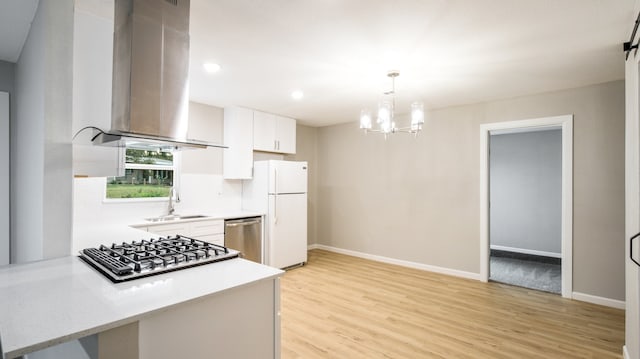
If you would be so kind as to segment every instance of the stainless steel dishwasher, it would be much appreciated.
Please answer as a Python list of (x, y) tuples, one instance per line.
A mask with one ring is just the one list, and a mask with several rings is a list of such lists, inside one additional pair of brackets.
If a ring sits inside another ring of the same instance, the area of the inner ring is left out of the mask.
[(249, 217), (247, 218), (242, 218), (225, 220), (225, 246), (236, 250), (240, 251), (243, 258), (262, 264), (263, 255), (262, 236), (262, 217)]

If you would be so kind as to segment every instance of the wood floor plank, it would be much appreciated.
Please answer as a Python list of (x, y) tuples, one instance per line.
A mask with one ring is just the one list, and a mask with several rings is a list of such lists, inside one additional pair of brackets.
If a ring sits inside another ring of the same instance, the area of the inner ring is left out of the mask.
[(577, 358), (620, 358), (624, 339), (624, 311), (562, 298), (556, 295), (495, 283), (486, 283), (376, 262), (321, 250), (311, 250), (307, 265), (287, 272), (281, 280), (282, 358)]

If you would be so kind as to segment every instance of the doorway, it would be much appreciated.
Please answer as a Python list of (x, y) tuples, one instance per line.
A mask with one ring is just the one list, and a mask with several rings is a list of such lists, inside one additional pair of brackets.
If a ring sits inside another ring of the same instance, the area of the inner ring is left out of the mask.
[(536, 128), (532, 130), (500, 130), (490, 131), (489, 146), (489, 245), (490, 251), (489, 280), (557, 294), (561, 294), (561, 229), (562, 129), (558, 126)]
[(561, 182), (560, 235), (561, 291), (562, 297), (571, 298), (572, 294), (572, 147), (572, 129), (573, 115), (563, 116), (486, 124), (480, 126), (480, 157), (481, 166), (480, 171), (480, 200), (481, 204), (480, 211), (480, 278), (485, 282), (489, 280), (491, 255), (490, 240), (490, 209), (489, 205), (490, 193), (490, 186), (489, 175), (490, 169), (489, 152), (490, 136), (498, 134), (521, 133), (536, 131), (543, 131), (556, 129), (560, 131), (561, 141), (561, 171), (562, 175)]

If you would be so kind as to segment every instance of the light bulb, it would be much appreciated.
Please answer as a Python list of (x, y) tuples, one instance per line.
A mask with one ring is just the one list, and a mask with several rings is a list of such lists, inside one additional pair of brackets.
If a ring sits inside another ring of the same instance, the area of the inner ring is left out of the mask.
[(371, 114), (369, 110), (363, 109), (362, 111), (361, 109), (360, 120), (360, 127), (361, 129), (370, 130), (372, 127), (372, 123)]
[(204, 63), (203, 66), (205, 70), (209, 73), (213, 73), (218, 72), (221, 68), (221, 66), (215, 63)]
[(416, 131), (421, 129), (424, 122), (424, 106), (422, 102), (414, 102), (411, 106), (411, 130)]
[(304, 97), (304, 93), (300, 90), (296, 90), (291, 93), (291, 97), (295, 100), (300, 100)]
[(378, 110), (378, 116), (377, 123), (381, 124), (387, 122), (390, 124), (392, 114), (391, 111), (391, 103), (387, 101), (383, 101), (379, 103)]

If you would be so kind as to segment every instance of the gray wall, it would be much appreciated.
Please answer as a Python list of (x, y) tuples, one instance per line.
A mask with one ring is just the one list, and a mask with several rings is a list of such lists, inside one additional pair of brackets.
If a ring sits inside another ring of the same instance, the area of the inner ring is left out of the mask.
[(0, 60), (0, 91), (4, 91), (6, 92), (13, 93), (14, 89), (14, 71), (15, 64), (13, 63)]
[(574, 166), (573, 279), (574, 291), (624, 301), (624, 81), (616, 81), (592, 86), (486, 103), (435, 110), (428, 114), (424, 131), (416, 138), (396, 134), (386, 141), (380, 136), (362, 134), (356, 122), (319, 128), (317, 136), (318, 185), (317, 241), (321, 244), (430, 265), (474, 273), (480, 272), (479, 207), (479, 160), (480, 124), (574, 114)]
[(22, 262), (66, 255), (70, 253), (71, 241), (72, 194), (71, 127), (73, 12), (73, 0), (41, 0), (19, 59), (15, 67), (15, 100), (16, 118), (11, 125), (11, 194), (12, 262)]
[(531, 250), (560, 255), (561, 251), (562, 167), (562, 130), (554, 130), (494, 135), (490, 135), (490, 159), (489, 163), (490, 183), (490, 244), (510, 248), (517, 252), (524, 250)]
[[(10, 217), (9, 202), (10, 154), (9, 129), (10, 117), (4, 117), (4, 114), (0, 114), (0, 210), (0, 241), (0, 265), (9, 263), (10, 257), (9, 253), (10, 243)], [(14, 64), (0, 60), (0, 92), (8, 92), (10, 101), (13, 99), (14, 85)], [(9, 106), (9, 116), (12, 116), (11, 106)]]

